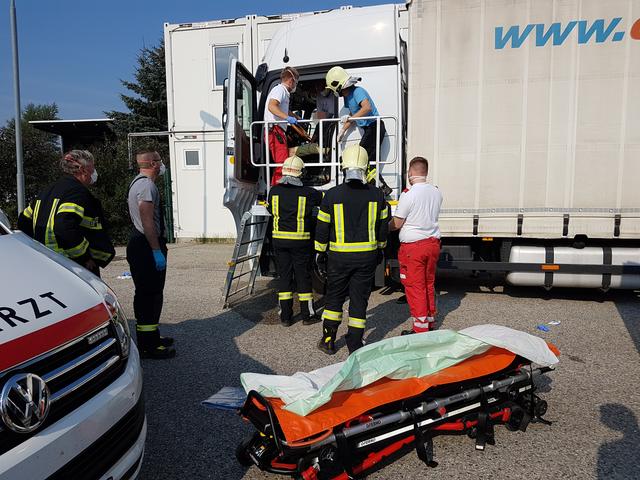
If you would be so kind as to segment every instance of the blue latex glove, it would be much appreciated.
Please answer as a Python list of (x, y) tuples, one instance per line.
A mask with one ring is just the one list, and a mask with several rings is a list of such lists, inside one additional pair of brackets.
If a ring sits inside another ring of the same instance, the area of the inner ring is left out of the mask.
[(289, 124), (297, 124), (298, 122), (298, 120), (293, 116), (288, 116), (287, 119), (286, 119)]
[(153, 250), (153, 255), (156, 267), (156, 270), (161, 271), (165, 270), (167, 265), (165, 256), (163, 254), (161, 250)]

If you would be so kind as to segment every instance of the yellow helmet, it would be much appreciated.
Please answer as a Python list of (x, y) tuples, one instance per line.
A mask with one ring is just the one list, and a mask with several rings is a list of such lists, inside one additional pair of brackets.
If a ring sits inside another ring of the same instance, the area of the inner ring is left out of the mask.
[(297, 156), (293, 156), (286, 159), (283, 164), (282, 169), (282, 174), (289, 176), (298, 177), (300, 176), (305, 165), (302, 159)]
[(344, 87), (350, 77), (348, 73), (340, 66), (336, 66), (331, 68), (328, 72), (326, 76), (326, 88), (332, 91), (337, 96), (339, 96), (340, 92)]
[(363, 171), (366, 171), (368, 167), (368, 155), (366, 150), (359, 145), (355, 144), (348, 147), (343, 151), (341, 167), (343, 170), (348, 169), (359, 169)]

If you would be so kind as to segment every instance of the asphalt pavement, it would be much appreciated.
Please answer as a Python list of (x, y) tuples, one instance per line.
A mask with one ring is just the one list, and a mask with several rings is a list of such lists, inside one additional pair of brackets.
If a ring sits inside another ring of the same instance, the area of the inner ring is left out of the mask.
[[(500, 275), (473, 277), (459, 273), (440, 276), (437, 283), (440, 328), (457, 329), (484, 323), (500, 324), (540, 336), (556, 344), (562, 352), (558, 368), (544, 378), (541, 396), (550, 403), (547, 418), (553, 425), (532, 424), (524, 434), (496, 427), (496, 445), (479, 454), (466, 436), (438, 437), (434, 441), (435, 458), (440, 465), (429, 471), (413, 452), (372, 475), (371, 479), (421, 478), (490, 479), (496, 478), (533, 479), (565, 478), (640, 479), (640, 392), (640, 292), (580, 290), (505, 287)], [(233, 245), (207, 244), (179, 244), (170, 247), (161, 332), (176, 339), (177, 357), (170, 360), (143, 360), (147, 415), (149, 428), (141, 480), (184, 479), (255, 479), (276, 478), (253, 467), (246, 469), (235, 462), (234, 448), (252, 429), (232, 412), (210, 411), (201, 406), (201, 402), (224, 386), (238, 386), (241, 372), (289, 374), (315, 369), (347, 358), (344, 340), (338, 340), (339, 353), (329, 358), (314, 347), (321, 333), (321, 325), (303, 326), (299, 321), (287, 329), (278, 323), (275, 293), (269, 280), (260, 279), (254, 296), (225, 311), (220, 298)], [(371, 342), (395, 335), (407, 327), (408, 307), (395, 301), (401, 292), (383, 295), (383, 290), (372, 293), (367, 320), (366, 341)], [(132, 319), (133, 281), (115, 278), (128, 270), (123, 249), (118, 249), (118, 255), (102, 276), (112, 287)], [(539, 324), (547, 324), (549, 332), (536, 329)]]

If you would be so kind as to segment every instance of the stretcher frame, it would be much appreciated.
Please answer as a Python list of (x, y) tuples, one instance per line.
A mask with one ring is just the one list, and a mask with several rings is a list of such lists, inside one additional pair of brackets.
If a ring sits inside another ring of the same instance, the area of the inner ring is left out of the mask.
[(465, 381), (431, 388), (419, 395), (383, 406), (335, 427), (314, 437), (293, 443), (286, 440), (274, 409), (269, 400), (252, 390), (239, 413), (244, 420), (251, 422), (257, 431), (239, 444), (236, 450), (236, 458), (244, 466), (256, 465), (260, 470), (306, 480), (347, 480), (351, 478), (361, 478), (380, 469), (413, 449), (428, 467), (438, 466), (433, 454), (433, 438), (439, 435), (466, 435), (475, 440), (475, 450), (483, 451), (487, 444), (494, 445), (494, 425), (504, 425), (511, 431), (525, 431), (530, 423), (551, 424), (543, 418), (547, 410), (547, 402), (537, 395), (535, 380), (554, 368), (548, 367), (533, 368), (528, 360), (517, 356), (509, 366), (493, 374)]

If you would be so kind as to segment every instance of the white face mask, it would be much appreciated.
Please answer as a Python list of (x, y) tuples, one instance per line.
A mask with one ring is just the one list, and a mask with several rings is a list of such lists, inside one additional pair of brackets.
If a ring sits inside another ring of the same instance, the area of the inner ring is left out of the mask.
[(163, 162), (160, 167), (159, 174), (159, 176), (163, 176), (164, 175), (166, 171), (166, 168)]
[(94, 170), (91, 175), (90, 182), (90, 184), (94, 184), (96, 183), (98, 178), (98, 174), (97, 170), (94, 169)]

